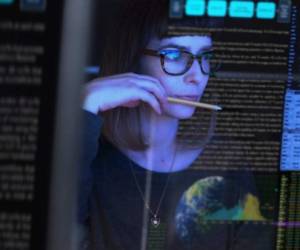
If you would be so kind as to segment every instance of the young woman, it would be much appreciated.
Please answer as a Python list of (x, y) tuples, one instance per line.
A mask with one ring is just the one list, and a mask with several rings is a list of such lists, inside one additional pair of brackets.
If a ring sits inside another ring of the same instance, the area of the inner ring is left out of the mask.
[[(184, 119), (190, 119), (195, 113), (196, 107), (168, 102), (168, 96), (195, 102), (200, 101), (208, 82), (209, 76), (216, 68), (211, 62), (213, 44), (211, 36), (202, 34), (175, 36), (167, 36), (167, 25), (168, 1), (129, 1), (121, 19), (112, 37), (108, 37), (104, 46), (100, 66), (100, 77), (87, 84), (83, 92), (83, 108), (85, 112), (84, 149), (81, 180), (80, 213), (80, 221), (86, 228), (84, 249), (124, 249), (128, 250), (143, 249), (221, 249), (247, 249), (248, 245), (242, 244), (238, 247), (237, 235), (241, 232), (239, 226), (206, 226), (200, 222), (223, 208), (234, 210), (237, 206), (254, 192), (251, 181), (244, 175), (238, 176), (223, 172), (188, 171), (200, 156), (204, 147), (191, 147), (178, 139), (179, 122)], [(252, 219), (263, 220), (258, 208), (254, 207)]]

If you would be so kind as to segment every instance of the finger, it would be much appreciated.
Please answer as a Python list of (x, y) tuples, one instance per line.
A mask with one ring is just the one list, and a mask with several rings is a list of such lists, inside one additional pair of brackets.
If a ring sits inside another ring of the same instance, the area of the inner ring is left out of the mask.
[(143, 79), (144, 80), (153, 82), (159, 89), (160, 87), (161, 92), (166, 96), (167, 96), (165, 88), (164, 88), (158, 79), (148, 75), (136, 74), (132, 74), (139, 79)]
[(135, 78), (134, 83), (137, 87), (142, 88), (147, 91), (154, 95), (160, 102), (160, 103), (164, 104), (167, 102), (167, 98), (162, 90), (157, 85), (152, 82), (148, 80), (142, 79), (136, 79)]
[(152, 94), (146, 91), (141, 89), (137, 89), (136, 92), (138, 98), (144, 102), (148, 103), (158, 114), (160, 114), (162, 113), (159, 102), (158, 101), (156, 97)]
[(128, 80), (132, 80), (137, 79), (145, 81), (149, 81), (153, 83), (160, 89), (164, 96), (165, 95), (167, 97), (166, 91), (162, 85), (159, 80), (151, 76), (147, 75), (132, 73), (126, 73), (113, 76), (114, 78), (114, 79), (126, 78), (127, 76)]
[[(157, 78), (156, 80), (156, 78), (146, 75), (139, 74), (133, 73), (123, 73), (121, 74), (113, 75), (101, 78), (96, 79), (92, 82), (96, 85), (98, 85), (98, 81), (101, 80), (101, 81), (106, 80), (111, 80), (111, 84), (120, 84), (119, 80), (121, 80), (124, 82), (128, 82), (132, 81), (137, 82), (134, 80), (139, 80), (145, 82), (150, 82), (154, 84), (160, 91), (165, 98), (161, 101), (167, 101), (167, 94), (164, 88)], [(152, 88), (146, 88), (150, 90)]]

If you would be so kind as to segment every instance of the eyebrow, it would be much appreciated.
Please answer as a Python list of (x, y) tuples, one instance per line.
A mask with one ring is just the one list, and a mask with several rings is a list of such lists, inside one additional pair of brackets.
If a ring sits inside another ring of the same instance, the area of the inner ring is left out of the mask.
[[(169, 43), (169, 44), (164, 45), (159, 48), (158, 50), (161, 50), (167, 48), (177, 48), (183, 50), (189, 51), (190, 53), (190, 47), (181, 46), (176, 44)], [(198, 53), (200, 52), (212, 50), (212, 45), (207, 45), (209, 46), (205, 46), (199, 49), (198, 52)]]

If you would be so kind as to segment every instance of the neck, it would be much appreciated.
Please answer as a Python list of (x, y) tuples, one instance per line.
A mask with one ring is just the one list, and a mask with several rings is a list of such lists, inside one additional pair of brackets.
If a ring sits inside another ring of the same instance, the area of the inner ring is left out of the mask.
[(141, 120), (140, 121), (142, 129), (142, 135), (145, 140), (149, 146), (149, 149), (157, 151), (160, 150), (164, 150), (168, 151), (168, 149), (172, 148), (176, 141), (176, 137), (178, 126), (178, 119), (173, 118), (165, 115), (158, 115), (152, 111), (147, 112), (143, 112), (141, 116)]
[(147, 169), (160, 172), (171, 172), (174, 166), (177, 151), (176, 144), (176, 137), (178, 126), (178, 120), (171, 117), (162, 115), (158, 115), (148, 108), (149, 109), (141, 111), (141, 121), (142, 133), (143, 137), (149, 146), (145, 151), (127, 151), (127, 153), (130, 157), (132, 159)]

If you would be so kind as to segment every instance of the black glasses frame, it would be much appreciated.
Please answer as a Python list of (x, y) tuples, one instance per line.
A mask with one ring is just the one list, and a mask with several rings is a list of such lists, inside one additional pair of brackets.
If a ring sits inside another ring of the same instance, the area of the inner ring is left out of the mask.
[(186, 67), (184, 71), (180, 73), (171, 73), (166, 70), (164, 65), (165, 55), (159, 52), (163, 50), (164, 49), (159, 50), (147, 49), (147, 48), (143, 50), (143, 54), (153, 56), (160, 57), (160, 62), (163, 70), (166, 74), (174, 76), (177, 76), (185, 74), (191, 67), (195, 59), (197, 59), (199, 63), (201, 71), (204, 75), (207, 75), (212, 76), (218, 69), (220, 65), (218, 64), (216, 68), (213, 72), (208, 72), (210, 73), (205, 72), (202, 65), (202, 57), (206, 55), (210, 55), (213, 54), (214, 51), (212, 50), (206, 51), (202, 53), (199, 55), (195, 55), (188, 51), (175, 48), (178, 50), (182, 53), (188, 54), (189, 56), (189, 60)]

